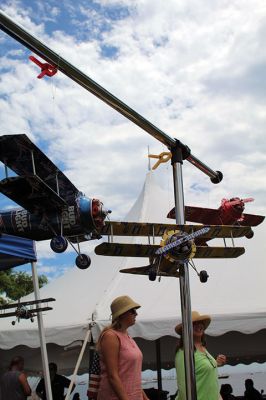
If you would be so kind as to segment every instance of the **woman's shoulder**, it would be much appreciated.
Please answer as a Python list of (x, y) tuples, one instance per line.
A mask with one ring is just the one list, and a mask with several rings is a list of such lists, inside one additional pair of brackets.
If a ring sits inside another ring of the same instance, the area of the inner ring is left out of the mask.
[(105, 340), (114, 340), (115, 338), (119, 338), (119, 335), (117, 331), (111, 328), (103, 332), (102, 333), (100, 336), (100, 341)]

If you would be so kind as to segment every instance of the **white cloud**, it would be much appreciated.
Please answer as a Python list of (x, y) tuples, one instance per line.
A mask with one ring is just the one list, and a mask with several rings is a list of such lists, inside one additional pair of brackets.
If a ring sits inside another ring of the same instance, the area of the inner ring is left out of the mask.
[[(59, 27), (49, 37), (44, 23), (36, 24), (26, 10), (22, 12), (13, 2), (6, 12), (61, 55), (168, 134), (181, 140), (190, 146), (193, 154), (213, 169), (224, 172), (224, 181), (219, 185), (212, 185), (208, 179), (188, 163), (184, 164), (184, 176), (185, 194), (187, 201), (209, 206), (218, 206), (222, 196), (256, 196), (256, 202), (249, 206), (249, 211), (265, 212), (265, 124), (266, 120), (265, 103), (261, 88), (265, 86), (265, 68), (258, 69), (265, 61), (266, 6), (264, 0), (246, 1), (166, 1), (124, 1), (100, 2), (103, 6), (108, 4), (128, 6), (130, 10), (129, 15), (112, 23), (111, 29), (99, 38), (93, 37), (89, 40), (79, 40)], [(101, 197), (108, 207), (114, 209), (113, 218), (120, 218), (126, 213), (139, 191), (143, 182), (147, 165), (147, 144), (153, 154), (165, 150), (161, 144), (89, 93), (59, 73), (52, 78), (36, 79), (39, 69), (27, 61), (26, 51), (24, 60), (15, 60), (7, 55), (2, 58), (1, 94), (1, 133), (27, 133), (37, 140), (46, 140), (49, 146), (47, 152), (55, 162), (64, 161), (66, 174), (76, 186), (88, 195)], [(117, 50), (116, 56), (110, 59), (102, 56), (101, 49), (103, 45), (115, 46)], [(171, 167), (161, 167), (162, 184), (171, 179)], [(104, 17), (99, 15), (99, 30)], [(90, 12), (83, 8), (83, 12), (87, 12), (89, 25)], [(86, 26), (81, 25), (79, 29), (86, 30)]]

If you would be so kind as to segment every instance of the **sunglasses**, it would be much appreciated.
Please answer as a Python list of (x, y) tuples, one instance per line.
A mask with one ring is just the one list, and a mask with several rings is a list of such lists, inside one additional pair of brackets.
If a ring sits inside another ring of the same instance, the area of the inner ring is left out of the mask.
[(131, 308), (128, 312), (133, 315), (137, 315), (137, 311), (136, 310), (138, 309), (134, 308), (132, 310)]

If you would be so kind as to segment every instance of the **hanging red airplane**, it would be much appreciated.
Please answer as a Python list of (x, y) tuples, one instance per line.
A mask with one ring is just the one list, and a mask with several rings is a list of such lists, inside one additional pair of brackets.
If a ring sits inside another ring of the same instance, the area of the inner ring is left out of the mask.
[[(252, 198), (241, 199), (237, 197), (229, 199), (222, 199), (221, 206), (217, 209), (215, 209), (191, 206), (185, 206), (185, 217), (186, 221), (199, 223), (203, 224), (220, 225), (227, 225), (250, 226), (256, 226), (262, 223), (265, 217), (260, 215), (247, 214), (243, 213), (245, 207), (245, 203), (254, 201), (254, 199)], [(167, 215), (168, 218), (175, 219), (175, 207)], [(254, 234), (252, 230), (245, 236), (248, 238), (252, 238)]]

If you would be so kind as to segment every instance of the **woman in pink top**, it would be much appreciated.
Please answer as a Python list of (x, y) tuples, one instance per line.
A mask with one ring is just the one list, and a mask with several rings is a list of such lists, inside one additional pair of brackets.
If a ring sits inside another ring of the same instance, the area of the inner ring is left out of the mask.
[(120, 296), (113, 301), (111, 305), (112, 321), (111, 326), (104, 329), (101, 334), (98, 343), (98, 349), (100, 354), (101, 372), (101, 380), (97, 400), (149, 400), (143, 391), (141, 387), (142, 354), (136, 343), (127, 333), (127, 329), (135, 323), (137, 313), (136, 310), (141, 306), (127, 296)]

